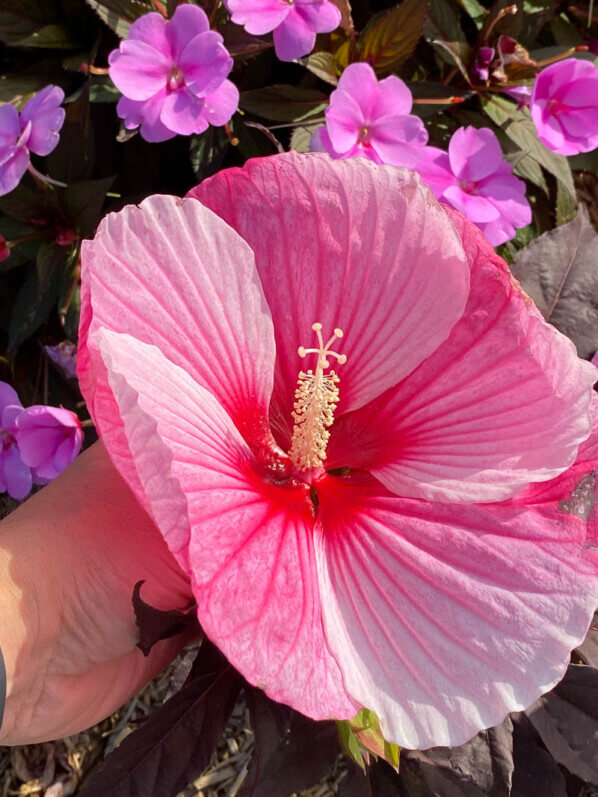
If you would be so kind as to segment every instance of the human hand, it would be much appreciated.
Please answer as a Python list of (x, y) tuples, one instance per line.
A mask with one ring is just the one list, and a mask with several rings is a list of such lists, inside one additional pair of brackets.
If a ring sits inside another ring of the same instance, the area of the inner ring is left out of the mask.
[(146, 659), (136, 646), (138, 635), (131, 598), (135, 583), (144, 579), (143, 600), (159, 609), (186, 609), (193, 600), (188, 578), (181, 572), (158, 531), (113, 467), (101, 443), (89, 448), (58, 478), (0, 523), (0, 644), (7, 670), (7, 700), (0, 735), (0, 744), (27, 744), (61, 737), (80, 731), (109, 715), (171, 661), (187, 640), (180, 636), (156, 644)]

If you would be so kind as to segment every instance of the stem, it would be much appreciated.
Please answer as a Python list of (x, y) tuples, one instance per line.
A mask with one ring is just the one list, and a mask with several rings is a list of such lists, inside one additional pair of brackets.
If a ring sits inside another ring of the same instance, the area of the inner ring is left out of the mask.
[(451, 96), (446, 98), (413, 98), (413, 104), (428, 105), (442, 105), (459, 104), (465, 101), (465, 97), (455, 96)]
[(498, 22), (506, 16), (509, 15), (513, 15), (517, 13), (518, 9), (516, 3), (511, 5), (507, 6), (499, 11), (489, 25), (482, 40), (483, 44), (486, 44), (489, 38), (491, 33)]
[(284, 123), (273, 125), (268, 126), (268, 130), (284, 129), (298, 127), (304, 127), (309, 126), (313, 124), (323, 124), (326, 122), (326, 118), (323, 116), (321, 117), (309, 118), (301, 122)]
[(231, 128), (230, 123), (226, 123), (224, 126), (225, 131), (231, 146), (235, 147), (239, 145), (239, 140), (234, 134)]
[(63, 188), (67, 188), (69, 186), (65, 183), (54, 179), (42, 174), (30, 163), (28, 167), (28, 171), (33, 175), (33, 177), (45, 184), (59, 187)]
[(88, 419), (80, 422), (81, 428), (87, 428), (94, 427), (95, 425), (92, 419)]
[(109, 68), (96, 67), (90, 64), (88, 66), (88, 70), (91, 74), (104, 76), (109, 74)]
[(165, 7), (160, 0), (152, 0), (153, 3), (157, 10), (161, 13), (164, 18), (167, 18), (167, 11)]
[(578, 45), (572, 47), (565, 51), (550, 58), (540, 61), (534, 62), (535, 66), (545, 66), (561, 60), (575, 54), (575, 52), (587, 51), (589, 49), (587, 45)]

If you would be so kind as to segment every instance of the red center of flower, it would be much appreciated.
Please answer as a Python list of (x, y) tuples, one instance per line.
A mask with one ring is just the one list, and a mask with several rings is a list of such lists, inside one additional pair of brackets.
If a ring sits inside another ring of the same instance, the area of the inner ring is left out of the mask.
[(167, 84), (169, 89), (173, 91), (178, 89), (182, 87), (185, 83), (183, 71), (178, 67), (176, 66), (172, 68), (169, 74)]
[(548, 109), (553, 115), (557, 115), (566, 110), (567, 106), (559, 100), (554, 99), (550, 99), (548, 103)]
[(369, 147), (372, 145), (370, 144), (371, 132), (370, 128), (366, 125), (360, 129), (359, 134), (359, 143), (364, 147)]
[(0, 450), (4, 451), (10, 448), (17, 443), (12, 433), (7, 430), (0, 430)]
[(460, 186), (462, 190), (469, 194), (473, 194), (476, 193), (477, 184), (472, 181), (461, 181)]

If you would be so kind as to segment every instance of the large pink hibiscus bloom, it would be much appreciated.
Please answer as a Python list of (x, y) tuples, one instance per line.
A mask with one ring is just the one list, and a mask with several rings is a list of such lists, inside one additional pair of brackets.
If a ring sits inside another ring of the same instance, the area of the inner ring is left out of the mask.
[[(410, 748), (457, 744), (528, 704), (562, 678), (570, 650), (584, 637), (598, 599), (594, 566), (586, 544), (590, 511), (580, 509), (579, 484), (590, 490), (597, 446), (590, 434), (593, 366), (576, 358), (572, 344), (544, 321), (476, 228), (454, 211), (441, 207), (414, 174), (358, 159), (333, 161), (323, 154), (290, 154), (251, 162), (205, 181), (186, 199), (156, 196), (107, 217), (83, 251), (83, 302), (79, 374), (89, 408), (115, 464), (160, 528), (174, 556), (191, 576), (202, 628), (250, 682), (313, 718), (349, 718), (363, 705), (378, 713), (386, 738)], [(332, 341), (328, 356), (297, 349), (318, 347), (314, 321)]]

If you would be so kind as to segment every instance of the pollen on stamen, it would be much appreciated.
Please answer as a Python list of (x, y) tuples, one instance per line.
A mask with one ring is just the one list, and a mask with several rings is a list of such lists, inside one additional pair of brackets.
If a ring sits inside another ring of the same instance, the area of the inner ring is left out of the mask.
[(337, 353), (330, 348), (334, 341), (343, 337), (343, 330), (334, 328), (333, 334), (324, 346), (321, 332), (322, 324), (314, 323), (311, 328), (316, 332), (318, 340), (318, 348), (298, 347), (298, 354), (302, 358), (309, 354), (317, 354), (316, 369), (299, 372), (293, 413), (294, 425), (289, 456), (296, 467), (302, 470), (320, 467), (326, 459), (326, 450), (330, 435), (329, 428), (333, 424), (335, 410), (339, 399), (339, 378), (335, 371), (325, 372), (330, 366), (329, 358), (334, 357), (340, 365), (347, 361), (346, 355)]

